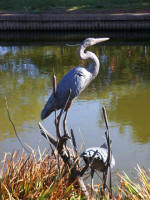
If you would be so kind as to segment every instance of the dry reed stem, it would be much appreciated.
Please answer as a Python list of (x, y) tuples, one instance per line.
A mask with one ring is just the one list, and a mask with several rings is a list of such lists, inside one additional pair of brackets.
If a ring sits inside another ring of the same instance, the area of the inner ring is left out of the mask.
[[(60, 160), (61, 179), (61, 180), (57, 179), (57, 168), (55, 156), (51, 156), (46, 153), (41, 153), (40, 150), (37, 154), (34, 152), (29, 156), (22, 151), (20, 155), (18, 151), (12, 153), (11, 155), (4, 155), (3, 166), (0, 172), (2, 176), (1, 182), (1, 186), (0, 195), (2, 200), (5, 199), (40, 199), (45, 192), (45, 196), (50, 197), (47, 199), (60, 199), (67, 198), (71, 197), (72, 193), (72, 189), (74, 188), (73, 184), (69, 186), (69, 182), (68, 175), (64, 173), (64, 166), (62, 160)], [(66, 189), (69, 188), (66, 193)]]
[(111, 170), (110, 161), (111, 163), (112, 155), (111, 144), (110, 140), (109, 127), (107, 113), (105, 108), (103, 105), (102, 109), (105, 123), (106, 128), (105, 135), (107, 143), (108, 151), (108, 155), (106, 163), (106, 168), (104, 173), (103, 182), (102, 192), (102, 196), (104, 195), (105, 197), (105, 190), (107, 186), (106, 183), (107, 185), (107, 180), (108, 174), (109, 172), (109, 196), (111, 200), (112, 198), (112, 185)]

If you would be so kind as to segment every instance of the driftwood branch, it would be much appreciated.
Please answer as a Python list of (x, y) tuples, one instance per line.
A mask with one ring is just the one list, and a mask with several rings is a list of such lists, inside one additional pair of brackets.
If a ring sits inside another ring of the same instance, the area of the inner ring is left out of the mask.
[(61, 157), (65, 164), (66, 163), (68, 165), (71, 170), (70, 177), (70, 183), (71, 183), (76, 180), (77, 180), (77, 184), (80, 188), (83, 195), (84, 197), (85, 195), (85, 199), (89, 199), (89, 195), (83, 180), (82, 177), (82, 176), (84, 173), (83, 171), (81, 175), (80, 172), (80, 171), (78, 167), (73, 161), (74, 160), (70, 159), (71, 156), (67, 154), (65, 146), (62, 144), (65, 142), (59, 141), (57, 142), (51, 134), (47, 132), (47, 130), (42, 126), (40, 122), (39, 123), (40, 131), (42, 135), (43, 136), (47, 139), (48, 137), (49, 142), (51, 142), (56, 148), (58, 152), (58, 153)]
[[(71, 150), (69, 147), (67, 147), (66, 143), (69, 138), (64, 136), (66, 133), (66, 122), (63, 124), (64, 128), (64, 134), (62, 137), (61, 134), (59, 139), (57, 136), (57, 139), (50, 134), (42, 125), (39, 121), (39, 126), (41, 133), (50, 143), (54, 145), (54, 146), (58, 152), (58, 154), (62, 159), (68, 166), (71, 172), (70, 174), (70, 178), (69, 179), (70, 183), (75, 182), (76, 182), (76, 186), (80, 188), (85, 199), (89, 199), (89, 194), (82, 177), (88, 169), (92, 164), (97, 151), (93, 155), (91, 160), (81, 169), (81, 167), (79, 167), (78, 158), (79, 152), (78, 154), (74, 133), (72, 128), (71, 131), (71, 135), (72, 143), (73, 145)], [(105, 194), (105, 189), (107, 188), (109, 192), (110, 198), (112, 198), (112, 192), (111, 173), (111, 169), (110, 165), (112, 153), (111, 155), (111, 143), (109, 133), (109, 126), (106, 111), (104, 107), (102, 108), (106, 127), (106, 131), (105, 133), (108, 149), (108, 155), (106, 163), (106, 167), (104, 172), (103, 181), (102, 196), (106, 195)], [(56, 126), (60, 126), (60, 120), (69, 100), (71, 92), (68, 97), (67, 102), (58, 117), (55, 124), (57, 132), (61, 128)], [(107, 183), (108, 171), (109, 173), (109, 177), (110, 183), (109, 188), (106, 183)], [(66, 117), (63, 119), (66, 120)], [(56, 132), (56, 136), (58, 135)]]
[(48, 141), (54, 145), (56, 148), (58, 143), (57, 141), (44, 127), (39, 121), (39, 125), (38, 123), (39, 126), (41, 135), (45, 137), (47, 140), (48, 138)]
[(73, 129), (71, 129), (71, 137), (74, 150), (74, 151), (77, 157), (78, 152), (77, 151), (77, 147), (74, 134)]

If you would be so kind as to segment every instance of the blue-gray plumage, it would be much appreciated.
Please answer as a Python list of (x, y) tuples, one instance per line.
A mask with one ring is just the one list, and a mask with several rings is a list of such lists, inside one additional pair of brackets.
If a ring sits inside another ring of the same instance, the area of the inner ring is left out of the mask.
[(56, 101), (55, 101), (53, 92), (47, 102), (41, 113), (41, 118), (42, 120), (49, 116), (54, 110), (62, 109), (64, 107), (68, 97), (71, 89), (71, 94), (68, 105), (77, 97), (80, 95), (80, 94), (88, 85), (98, 74), (100, 65), (99, 61), (96, 55), (93, 53), (89, 51), (84, 52), (87, 47), (91, 46), (104, 41), (108, 40), (110, 38), (86, 38), (81, 44), (79, 50), (79, 55), (80, 59), (86, 60), (87, 59), (91, 59), (92, 61), (89, 65), (88, 69), (81, 66), (79, 66), (75, 67), (67, 73), (59, 83), (56, 90)]

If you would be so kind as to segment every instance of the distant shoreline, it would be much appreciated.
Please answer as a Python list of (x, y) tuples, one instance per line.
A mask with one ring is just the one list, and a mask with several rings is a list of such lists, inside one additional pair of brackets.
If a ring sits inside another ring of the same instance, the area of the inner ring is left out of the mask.
[(117, 9), (111, 10), (101, 10), (103, 11), (95, 10), (84, 10), (70, 11), (55, 9), (48, 12), (35, 14), (27, 12), (0, 12), (0, 31), (89, 31), (87, 30), (93, 31), (97, 31), (101, 30), (108, 31), (120, 31), (124, 30), (131, 31), (150, 30), (150, 9), (138, 11), (140, 10), (136, 10), (121, 10)]

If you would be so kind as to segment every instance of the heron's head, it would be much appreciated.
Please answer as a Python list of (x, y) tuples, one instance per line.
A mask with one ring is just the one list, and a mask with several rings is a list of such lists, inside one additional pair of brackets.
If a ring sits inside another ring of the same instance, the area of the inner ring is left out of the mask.
[(95, 44), (109, 40), (111, 38), (88, 38), (84, 40), (81, 44), (84, 48), (88, 48), (87, 47), (95, 45)]

